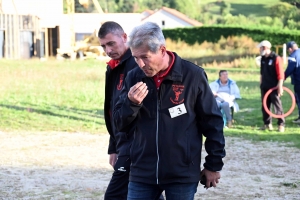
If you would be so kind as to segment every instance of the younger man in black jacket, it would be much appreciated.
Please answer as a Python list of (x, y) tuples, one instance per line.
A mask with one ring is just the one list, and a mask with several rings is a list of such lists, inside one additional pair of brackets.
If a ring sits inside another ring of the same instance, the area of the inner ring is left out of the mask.
[(103, 24), (99, 30), (98, 35), (99, 41), (106, 54), (112, 59), (108, 62), (106, 74), (105, 88), (104, 116), (107, 129), (110, 135), (108, 153), (110, 157), (109, 162), (114, 168), (114, 172), (105, 194), (105, 200), (123, 200), (127, 199), (128, 183), (130, 167), (129, 150), (131, 145), (132, 139), (126, 132), (118, 132), (115, 127), (112, 118), (112, 113), (113, 107), (116, 103), (121, 91), (125, 79), (129, 71), (137, 66), (130, 50), (127, 45), (127, 36), (122, 27), (117, 22), (108, 21)]

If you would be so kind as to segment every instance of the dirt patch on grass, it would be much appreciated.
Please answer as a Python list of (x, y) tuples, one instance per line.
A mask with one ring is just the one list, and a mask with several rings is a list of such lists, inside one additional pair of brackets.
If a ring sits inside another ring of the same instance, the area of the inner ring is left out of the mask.
[[(103, 194), (111, 177), (112, 169), (108, 164), (107, 148), (108, 140), (108, 134), (98, 135), (94, 135), (86, 133), (59, 133), (55, 132), (39, 133), (8, 133), (0, 132), (0, 199), (10, 200), (19, 199), (53, 199), (57, 200), (64, 199), (103, 199)], [(268, 142), (253, 142), (239, 138), (226, 137), (226, 147), (227, 155), (225, 159), (225, 165), (221, 173), (222, 177), (217, 188), (205, 190), (200, 184), (195, 199), (296, 199), (300, 199), (300, 150), (280, 143)]]

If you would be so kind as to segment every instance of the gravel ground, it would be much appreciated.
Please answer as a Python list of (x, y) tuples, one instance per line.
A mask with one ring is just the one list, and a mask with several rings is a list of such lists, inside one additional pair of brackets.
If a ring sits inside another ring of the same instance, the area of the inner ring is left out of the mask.
[[(103, 194), (111, 177), (112, 169), (108, 164), (108, 156), (106, 152), (108, 141), (108, 134), (95, 135), (86, 133), (66, 133), (48, 132), (36, 133), (24, 132), (12, 133), (0, 132), (0, 145), (1, 149), (0, 158), (0, 199), (10, 200), (21, 199), (36, 199), (40, 200), (45, 199), (57, 200), (68, 199), (103, 199)], [(253, 199), (267, 199), (274, 200), (279, 199), (300, 200), (300, 150), (281, 143), (267, 142), (254, 142), (232, 137), (226, 137), (226, 147), (227, 155), (224, 160), (225, 164), (221, 174), (221, 178), (218, 187), (206, 190), (200, 184), (195, 199), (224, 199), (228, 200)], [(205, 150), (202, 155), (205, 156)]]

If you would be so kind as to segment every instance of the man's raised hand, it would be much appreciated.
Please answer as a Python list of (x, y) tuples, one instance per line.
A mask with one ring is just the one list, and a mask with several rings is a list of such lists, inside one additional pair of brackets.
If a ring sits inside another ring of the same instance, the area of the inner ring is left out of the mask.
[(140, 82), (136, 83), (134, 86), (133, 85), (130, 89), (128, 93), (128, 97), (132, 102), (137, 104), (141, 104), (144, 99), (148, 93), (148, 89), (146, 84), (142, 82)]

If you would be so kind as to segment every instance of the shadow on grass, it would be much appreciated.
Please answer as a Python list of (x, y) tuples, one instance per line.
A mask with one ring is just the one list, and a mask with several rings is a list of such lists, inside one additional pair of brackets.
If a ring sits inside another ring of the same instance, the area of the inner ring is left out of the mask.
[[(263, 17), (268, 15), (268, 9), (266, 6), (266, 4), (253, 4), (249, 3), (249, 4), (230, 3), (231, 7), (230, 13), (233, 15), (243, 15), (247, 17), (251, 15), (257, 17)], [(216, 15), (220, 15), (220, 10), (222, 2), (220, 1), (214, 1), (216, 2), (211, 2), (206, 5), (207, 8), (210, 13)]]
[[(12, 109), (20, 111), (26, 111), (32, 113), (36, 113), (51, 116), (59, 117), (63, 118), (67, 118), (73, 120), (88, 122), (92, 122), (98, 124), (102, 124), (102, 123), (92, 120), (85, 118), (68, 115), (56, 113), (48, 110), (38, 109), (34, 108), (35, 106), (31, 104), (29, 107), (13, 106), (12, 105), (0, 104), (0, 107), (4, 107), (10, 109)], [(74, 113), (83, 115), (82, 114), (82, 112), (86, 112), (88, 113), (84, 115), (87, 116), (97, 118), (103, 118), (103, 110), (97, 110), (97, 111), (94, 115), (93, 111), (95, 110), (83, 110), (71, 108), (66, 109), (58, 106), (53, 106), (58, 110), (66, 112), (68, 112), (71, 114), (75, 114)], [(73, 111), (73, 112), (69, 112), (71, 111)]]
[[(275, 142), (273, 141), (283, 142), (288, 146), (300, 148), (300, 134), (298, 134), (300, 127), (297, 128), (295, 124), (295, 128), (290, 127), (286, 128), (286, 129), (285, 133), (279, 133), (277, 132), (275, 126), (273, 131), (265, 131), (259, 130), (258, 131), (259, 127), (250, 127), (246, 128), (243, 126), (238, 126), (232, 129), (229, 129), (225, 131), (225, 136), (233, 136), (251, 140), (256, 141), (270, 141)], [(289, 133), (292, 132), (294, 133)]]
[[(103, 109), (99, 110), (93, 109), (87, 110), (89, 109), (82, 109), (67, 107), (68, 108), (54, 105), (50, 105), (51, 109), (54, 108), (60, 110), (64, 110), (66, 112), (70, 112), (80, 114), (84, 114), (85, 116), (101, 118), (104, 118), (104, 111)], [(25, 104), (30, 106), (32, 107), (34, 107), (37, 105), (29, 104)]]
[(252, 13), (255, 13), (255, 17), (262, 17), (267, 15), (267, 10), (266, 5), (262, 4), (243, 4), (231, 3), (231, 14), (234, 15), (238, 15), (240, 14), (248, 17), (249, 16), (254, 14)]

